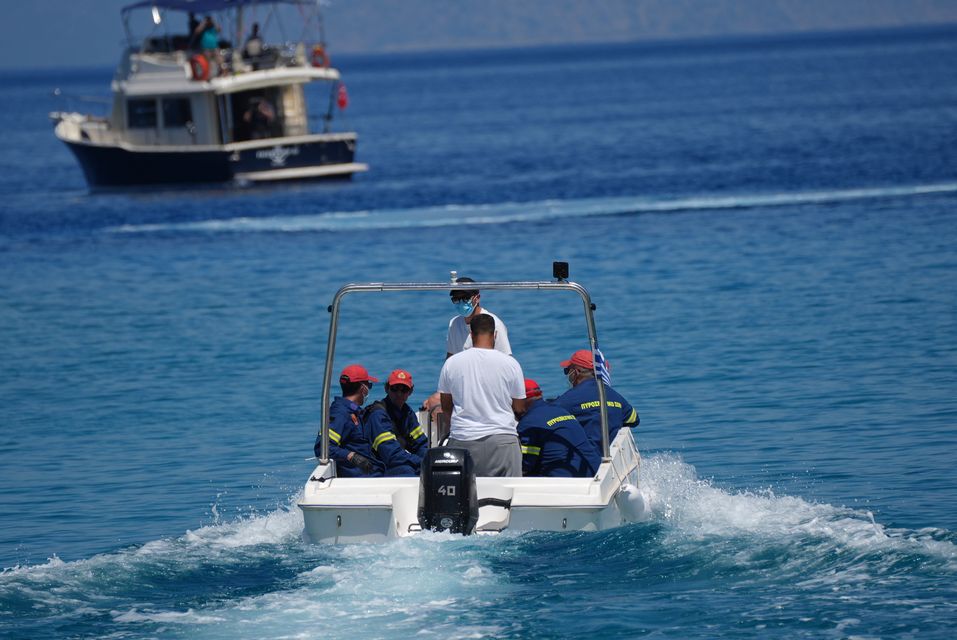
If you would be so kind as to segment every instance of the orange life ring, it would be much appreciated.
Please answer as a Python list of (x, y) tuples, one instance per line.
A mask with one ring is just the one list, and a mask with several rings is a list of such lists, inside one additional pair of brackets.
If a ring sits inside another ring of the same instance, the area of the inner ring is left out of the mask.
[(209, 79), (210, 67), (209, 62), (204, 54), (196, 54), (190, 58), (190, 64), (193, 80), (204, 81)]
[(315, 67), (328, 67), (330, 63), (330, 59), (328, 55), (325, 51), (322, 45), (317, 44), (313, 47), (312, 54), (312, 65)]

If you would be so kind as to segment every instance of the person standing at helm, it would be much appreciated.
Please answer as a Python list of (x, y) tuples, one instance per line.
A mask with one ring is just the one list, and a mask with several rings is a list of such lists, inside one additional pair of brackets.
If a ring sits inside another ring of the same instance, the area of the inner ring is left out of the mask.
[[(562, 407), (576, 417), (600, 454), (602, 450), (600, 402), (594, 369), (593, 352), (584, 349), (577, 351), (567, 360), (560, 363), (572, 388), (554, 400), (555, 404)], [(605, 384), (609, 438), (609, 447), (622, 427), (633, 427), (639, 424), (640, 420), (636, 410), (616, 390)]]
[(438, 388), (443, 412), (451, 417), (451, 431), (447, 446), (463, 448), (469, 451), (473, 460), (476, 476), (522, 477), (522, 459), (517, 430), (517, 419), (525, 410), (524, 378), (519, 363), (513, 358), (494, 349), (495, 327), (492, 317), (486, 313), (473, 317), (470, 327), (474, 343), (473, 347), (453, 355), (446, 360), (440, 373)]
[[(507, 328), (504, 322), (494, 314), (481, 306), (481, 295), (478, 289), (457, 288), (450, 291), (450, 300), (460, 314), (450, 320), (448, 330), (446, 359), (473, 346), (470, 328), (472, 319), (482, 314), (490, 316), (494, 321), (494, 349), (506, 355), (512, 355)], [(442, 427), (439, 432), (445, 434), (449, 418), (441, 407), (440, 396), (438, 390), (423, 402), (423, 408), (429, 410)], [(475, 282), (471, 277), (457, 277), (455, 283), (464, 285)]]
[[(446, 358), (472, 347), (472, 341), (470, 326), (472, 319), (481, 314), (488, 314), (494, 321), (495, 327), (494, 348), (507, 355), (512, 355), (506, 325), (493, 313), (481, 306), (481, 295), (478, 289), (451, 289), (450, 296), (452, 304), (456, 306), (459, 314), (450, 320), (447, 337), (447, 349)], [(456, 278), (456, 284), (465, 284), (474, 282), (472, 278), (464, 277)]]
[[(378, 379), (370, 376), (364, 366), (353, 364), (344, 368), (340, 376), (341, 397), (336, 397), (331, 404), (329, 411), (329, 456), (336, 462), (336, 477), (367, 477), (382, 476), (384, 469), (383, 464), (374, 458), (368, 433), (362, 422), (362, 407), (373, 385)], [(315, 457), (321, 457), (321, 430), (314, 446)]]
[(193, 40), (198, 43), (199, 48), (204, 51), (209, 52), (219, 49), (220, 32), (219, 27), (211, 15), (207, 15), (195, 28), (192, 34)]

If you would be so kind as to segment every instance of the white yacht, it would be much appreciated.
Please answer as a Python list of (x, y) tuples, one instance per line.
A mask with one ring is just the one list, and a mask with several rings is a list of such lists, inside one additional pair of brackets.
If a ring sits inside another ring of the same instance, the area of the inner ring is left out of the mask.
[[(598, 377), (602, 424), (602, 461), (595, 476), (582, 478), (519, 477), (476, 477), (471, 471), (471, 462), (464, 450), (439, 446), (444, 434), (427, 411), (419, 411), (420, 424), (427, 429), (431, 448), (419, 477), (385, 477), (353, 478), (337, 477), (335, 461), (329, 457), (329, 428), (330, 384), (336, 380), (333, 371), (340, 307), (345, 297), (356, 292), (388, 293), (414, 291), (446, 292), (462, 287), (453, 272), (449, 283), (369, 283), (345, 285), (338, 291), (328, 309), (331, 315), (322, 394), (321, 455), (306, 484), (299, 505), (304, 517), (304, 539), (318, 543), (378, 542), (417, 534), (424, 530), (442, 530), (465, 534), (500, 532), (506, 530), (597, 531), (647, 519), (650, 513), (647, 499), (639, 489), (640, 456), (630, 429), (621, 429), (610, 443), (605, 388)], [(567, 280), (567, 263), (555, 263), (555, 281), (468, 283), (469, 289), (566, 291), (578, 296), (583, 305), (590, 346), (597, 351), (597, 339), (591, 298), (583, 286)]]
[[(369, 167), (355, 161), (357, 133), (333, 131), (333, 115), (347, 106), (348, 96), (326, 47), (318, 0), (142, 0), (122, 9), (127, 45), (112, 82), (112, 111), (107, 117), (60, 111), (49, 114), (55, 123), (55, 134), (75, 155), (91, 188), (168, 183), (198, 183), (346, 178)], [(321, 117), (321, 131), (311, 133), (305, 88), (315, 82), (328, 90), (327, 109)], [(295, 35), (284, 32), (294, 17)]]

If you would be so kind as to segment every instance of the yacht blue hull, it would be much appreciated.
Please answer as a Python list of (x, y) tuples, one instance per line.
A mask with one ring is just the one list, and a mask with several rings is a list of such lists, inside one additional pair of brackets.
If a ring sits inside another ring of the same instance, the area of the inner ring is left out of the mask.
[(210, 150), (191, 150), (185, 147), (172, 150), (133, 150), (123, 147), (98, 145), (64, 140), (79, 162), (89, 185), (93, 187), (117, 187), (160, 184), (220, 183), (234, 181), (308, 180), (350, 177), (354, 172), (366, 170), (365, 165), (354, 164), (355, 138), (288, 143), (279, 139), (265, 143)]

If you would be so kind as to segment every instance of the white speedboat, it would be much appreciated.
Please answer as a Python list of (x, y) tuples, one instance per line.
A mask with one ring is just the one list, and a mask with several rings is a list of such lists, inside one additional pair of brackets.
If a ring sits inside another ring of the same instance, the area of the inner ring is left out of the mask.
[[(600, 379), (598, 384), (602, 413), (602, 464), (593, 478), (501, 477), (475, 477), (463, 450), (439, 447), (439, 426), (431, 421), (428, 411), (420, 411), (420, 423), (427, 428), (432, 448), (419, 477), (337, 478), (335, 461), (329, 458), (328, 416), (340, 305), (345, 297), (356, 292), (447, 291), (461, 287), (453, 276), (447, 283), (370, 283), (345, 285), (337, 292), (329, 309), (331, 315), (322, 398), (321, 457), (306, 483), (299, 506), (304, 515), (304, 539), (316, 543), (377, 542), (413, 535), (426, 529), (470, 533), (540, 530), (557, 531), (597, 531), (647, 519), (649, 508), (639, 488), (640, 457), (630, 429), (621, 429), (613, 442), (609, 442), (605, 390)], [(598, 349), (591, 297), (581, 285), (567, 281), (567, 263), (556, 263), (555, 281), (529, 282), (469, 282), (469, 288), (484, 290), (555, 290), (573, 292), (582, 300), (591, 349)]]
[[(55, 135), (72, 150), (92, 188), (167, 183), (254, 182), (348, 177), (369, 167), (355, 161), (356, 133), (332, 131), (333, 114), (347, 106), (348, 99), (338, 71), (330, 65), (317, 0), (142, 0), (121, 10), (128, 43), (112, 82), (112, 110), (107, 117), (60, 110), (49, 115), (55, 123)], [(305, 87), (311, 83), (325, 84), (329, 92), (322, 132), (310, 133)], [(199, 42), (197, 13), (209, 15), (217, 28), (211, 42)], [(284, 12), (298, 20), (295, 40), (280, 32)], [(247, 37), (255, 19), (257, 27), (256, 38)]]

